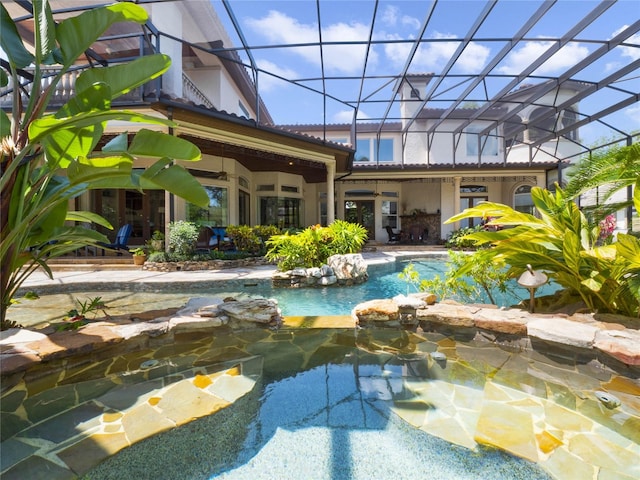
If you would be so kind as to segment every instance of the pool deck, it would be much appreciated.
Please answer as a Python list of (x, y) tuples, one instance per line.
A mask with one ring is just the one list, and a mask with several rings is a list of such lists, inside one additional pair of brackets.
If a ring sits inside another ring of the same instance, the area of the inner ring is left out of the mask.
[[(123, 283), (146, 284), (190, 283), (252, 279), (268, 280), (276, 269), (275, 265), (264, 265), (216, 270), (184, 271), (165, 272), (145, 270), (140, 266), (133, 265), (129, 257), (108, 257), (100, 258), (74, 257), (67, 259), (60, 259), (50, 264), (55, 278), (50, 279), (43, 270), (36, 271), (24, 282), (22, 290), (27, 290), (31, 288), (77, 284)], [(368, 265), (383, 264), (393, 262), (398, 258), (433, 255), (438, 256), (446, 255), (446, 248), (439, 246), (405, 246), (377, 246), (375, 251), (365, 251), (362, 255)]]

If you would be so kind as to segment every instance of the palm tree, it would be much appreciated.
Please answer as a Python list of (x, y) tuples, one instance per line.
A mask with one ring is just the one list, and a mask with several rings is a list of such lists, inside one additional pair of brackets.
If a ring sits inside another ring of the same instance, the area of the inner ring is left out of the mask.
[(569, 173), (569, 181), (563, 191), (568, 199), (573, 199), (597, 188), (599, 193), (598, 205), (588, 206), (583, 207), (583, 211), (592, 219), (593, 223), (597, 223), (608, 215), (632, 205), (634, 200), (630, 197), (623, 201), (613, 202), (609, 201), (616, 192), (635, 185), (640, 179), (640, 143), (622, 147), (617, 146), (606, 149), (600, 149), (578, 163)]

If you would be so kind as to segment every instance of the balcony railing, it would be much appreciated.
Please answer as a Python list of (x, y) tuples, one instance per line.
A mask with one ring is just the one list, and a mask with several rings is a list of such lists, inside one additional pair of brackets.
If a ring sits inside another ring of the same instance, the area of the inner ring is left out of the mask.
[(183, 97), (187, 100), (192, 102), (197, 105), (203, 105), (209, 108), (214, 108), (213, 104), (208, 98), (196, 85), (183, 71), (182, 77), (183, 81)]
[[(52, 93), (49, 107), (60, 107), (70, 100), (75, 94), (75, 84), (77, 77), (81, 74), (84, 69), (69, 70), (61, 77)], [(142, 103), (146, 96), (153, 93), (157, 87), (156, 81), (152, 81), (125, 94), (119, 97), (113, 102), (115, 105), (122, 104)], [(0, 89), (0, 108), (12, 108), (12, 93), (15, 87), (12, 77), (9, 77), (9, 82), (7, 86)], [(19, 87), (22, 91), (22, 100), (25, 106), (33, 89), (33, 79), (25, 76), (18, 76)], [(41, 83), (42, 91), (50, 87), (59, 71), (55, 68), (42, 69), (43, 77)], [(34, 71), (27, 68), (23, 70), (27, 73), (31, 73)]]

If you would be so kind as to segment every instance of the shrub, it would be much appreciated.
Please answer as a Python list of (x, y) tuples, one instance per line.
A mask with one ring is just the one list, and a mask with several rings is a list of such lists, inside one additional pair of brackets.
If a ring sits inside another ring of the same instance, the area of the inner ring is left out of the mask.
[(474, 227), (467, 227), (461, 228), (452, 232), (445, 243), (446, 248), (469, 249), (474, 249), (479, 248), (475, 241), (465, 238), (467, 234), (468, 235), (483, 230), (483, 225), (478, 225)]
[(233, 242), (237, 250), (247, 252), (253, 254), (259, 254), (261, 247), (261, 241), (251, 226), (245, 225), (231, 225), (226, 228), (226, 232)]
[(178, 255), (186, 256), (187, 257), (193, 254), (199, 234), (199, 229), (196, 223), (181, 220), (169, 223), (169, 243), (168, 243), (170, 250)]
[(247, 225), (229, 225), (226, 230), (228, 236), (232, 239), (237, 250), (245, 252), (254, 255), (264, 255), (266, 248), (265, 246), (268, 239), (274, 235), (281, 234), (277, 226), (271, 225), (264, 226), (260, 225), (251, 227)]
[(360, 250), (367, 238), (367, 230), (360, 225), (340, 220), (337, 220), (327, 227), (316, 225), (309, 227), (298, 233), (294, 234), (287, 233), (273, 236), (267, 241), (267, 251), (265, 256), (269, 260), (277, 262), (279, 270), (284, 271), (299, 267), (321, 267), (331, 255), (354, 253)]

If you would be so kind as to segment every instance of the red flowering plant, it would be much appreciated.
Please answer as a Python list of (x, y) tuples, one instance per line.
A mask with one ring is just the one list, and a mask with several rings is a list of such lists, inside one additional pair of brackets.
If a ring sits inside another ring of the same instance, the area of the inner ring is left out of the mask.
[(614, 214), (609, 214), (603, 219), (599, 222), (600, 231), (599, 236), (599, 243), (607, 245), (612, 243), (613, 237), (613, 233), (616, 227), (616, 218)]

